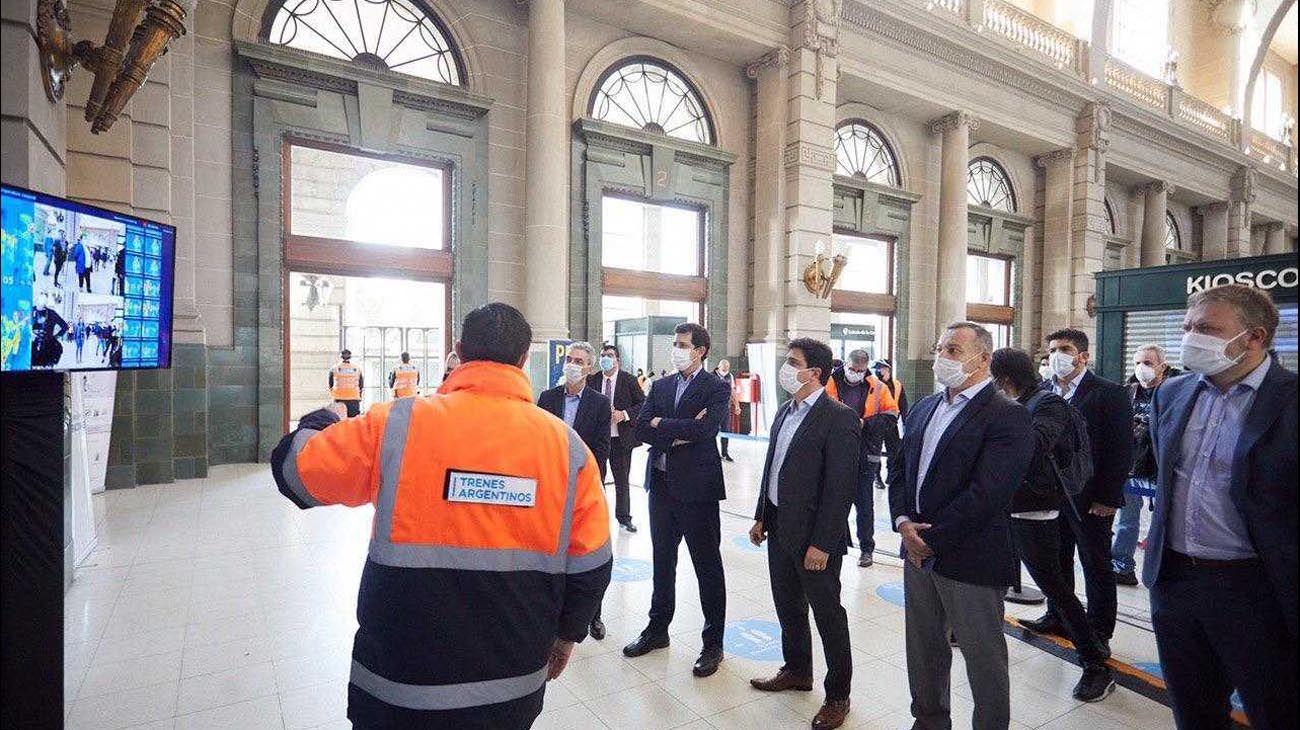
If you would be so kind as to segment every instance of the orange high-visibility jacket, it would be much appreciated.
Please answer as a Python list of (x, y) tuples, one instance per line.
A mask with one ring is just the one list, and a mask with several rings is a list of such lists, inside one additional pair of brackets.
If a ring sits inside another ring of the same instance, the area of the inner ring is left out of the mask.
[(330, 373), (331, 397), (335, 400), (361, 400), (361, 369), (353, 363), (341, 361), (332, 368)]
[[(866, 420), (878, 414), (889, 413), (897, 416), (899, 412), (898, 404), (894, 393), (873, 375), (867, 374), (864, 379), (870, 389), (859, 418)], [(828, 380), (826, 388), (828, 394), (840, 401), (836, 379), (833, 377)]]
[(367, 728), (456, 727), (460, 719), (494, 717), (493, 726), (514, 726), (514, 718), (540, 703), (550, 649), (557, 638), (581, 642), (608, 583), (612, 565), (608, 515), (597, 464), (578, 435), (557, 418), (534, 406), (529, 381), (519, 368), (476, 360), (453, 370), (436, 395), (395, 400), (372, 407), (366, 415), (314, 429), (338, 417), (319, 411), (304, 417), (300, 429), (286, 437), (272, 454), (273, 472), (281, 492), (299, 506), (375, 504), (373, 528), (358, 598), (358, 622), (349, 692), (349, 719)]
[(391, 384), (396, 398), (401, 398), (416, 395), (419, 378), (419, 368), (413, 363), (400, 363), (394, 369), (390, 375)]

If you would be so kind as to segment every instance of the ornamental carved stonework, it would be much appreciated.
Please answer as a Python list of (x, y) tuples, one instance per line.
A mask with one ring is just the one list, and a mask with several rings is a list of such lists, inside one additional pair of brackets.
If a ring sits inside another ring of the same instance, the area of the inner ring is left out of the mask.
[(765, 68), (771, 67), (780, 68), (784, 67), (789, 63), (790, 49), (784, 45), (770, 51), (754, 61), (746, 65), (745, 70), (746, 76), (750, 79), (757, 79), (760, 71)]
[(825, 72), (826, 59), (836, 57), (838, 53), (838, 29), (842, 0), (803, 0), (804, 11), (802, 47), (815, 53), (817, 89), (817, 99), (824, 100), (828, 74)]
[(783, 155), (783, 167), (788, 169), (797, 165), (804, 165), (832, 172), (835, 168), (835, 157), (833, 152), (830, 148), (813, 144), (808, 142), (796, 141), (786, 145)]
[(979, 120), (975, 117), (967, 112), (961, 111), (957, 111), (944, 116), (931, 122), (931, 128), (933, 132), (941, 134), (945, 132), (956, 128), (960, 126), (965, 126), (971, 131), (976, 131), (979, 127)]
[(1232, 177), (1230, 183), (1230, 200), (1249, 204), (1254, 202), (1256, 197), (1255, 190), (1255, 170), (1248, 166), (1241, 166)]
[(1037, 167), (1047, 169), (1053, 162), (1066, 161), (1072, 161), (1074, 152), (1071, 148), (1062, 148), (1046, 153), (1035, 158)]

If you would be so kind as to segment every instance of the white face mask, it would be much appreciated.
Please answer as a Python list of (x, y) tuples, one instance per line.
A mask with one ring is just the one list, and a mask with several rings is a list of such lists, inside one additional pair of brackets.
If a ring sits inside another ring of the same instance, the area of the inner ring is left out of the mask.
[(976, 355), (963, 361), (952, 360), (941, 356), (936, 356), (932, 368), (937, 382), (947, 388), (954, 388), (965, 382), (970, 375), (964, 371), (964, 364), (980, 356)]
[(1076, 367), (1075, 360), (1075, 356), (1062, 352), (1056, 352), (1050, 356), (1049, 361), (1052, 372), (1059, 378), (1063, 379), (1071, 375), (1074, 371)]
[(693, 361), (692, 354), (692, 349), (673, 347), (670, 354), (670, 359), (675, 369), (679, 371), (684, 371), (691, 367)]
[(866, 373), (852, 370), (846, 368), (844, 371), (844, 376), (847, 383), (855, 385), (860, 383), (864, 380)]
[(1234, 358), (1229, 358), (1226, 354), (1227, 345), (1248, 332), (1244, 330), (1229, 340), (1210, 335), (1193, 332), (1186, 332), (1183, 337), (1181, 358), (1184, 366), (1190, 371), (1207, 376), (1216, 375), (1236, 365), (1246, 354), (1244, 350)]
[(806, 384), (798, 380), (798, 374), (803, 371), (788, 363), (784, 363), (778, 374), (780, 386), (788, 393), (793, 396)]
[(1135, 376), (1142, 387), (1149, 388), (1156, 378), (1156, 373), (1154, 368), (1144, 363), (1135, 365)]
[(1050, 380), (1053, 375), (1052, 367), (1048, 364), (1042, 364), (1038, 370), (1041, 380)]
[(571, 384), (577, 382), (585, 377), (585, 367), (575, 363), (566, 363), (563, 369), (566, 382)]

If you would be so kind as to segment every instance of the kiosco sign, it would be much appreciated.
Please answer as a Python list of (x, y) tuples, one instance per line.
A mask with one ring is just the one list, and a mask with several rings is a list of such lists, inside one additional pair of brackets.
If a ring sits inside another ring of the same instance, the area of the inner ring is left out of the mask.
[(1187, 276), (1186, 281), (1186, 291), (1188, 295), (1210, 288), (1230, 284), (1238, 284), (1266, 290), (1276, 288), (1296, 288), (1300, 283), (1300, 270), (1296, 267), (1289, 267), (1278, 270), (1270, 269), (1255, 271), (1243, 271), (1234, 274), (1230, 273), (1208, 274), (1196, 276)]

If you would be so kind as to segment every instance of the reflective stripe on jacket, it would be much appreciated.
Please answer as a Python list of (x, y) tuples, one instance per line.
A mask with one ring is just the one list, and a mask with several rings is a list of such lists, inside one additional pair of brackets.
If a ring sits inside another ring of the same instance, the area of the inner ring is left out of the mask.
[(416, 395), (419, 376), (419, 369), (415, 364), (403, 363), (396, 366), (392, 374), (392, 385), (395, 397), (400, 398)]
[(521, 369), (493, 363), (471, 361), (453, 371), (435, 396), (396, 400), (373, 407), (368, 414), (313, 431), (316, 413), (303, 418), (306, 426), (286, 437), (271, 458), (279, 489), (299, 506), (375, 504), (373, 530), (358, 596), (358, 622), (349, 695), (349, 718), (366, 728), (455, 727), (457, 717), (473, 717), (492, 704), (535, 701), (545, 682), (548, 655), (556, 638), (582, 641), (609, 580), (612, 561), (607, 509), (595, 460), (576, 433), (560, 420), (533, 405), (530, 385)]
[(340, 362), (331, 369), (331, 397), (336, 400), (361, 400), (361, 371), (359, 367), (351, 363)]

